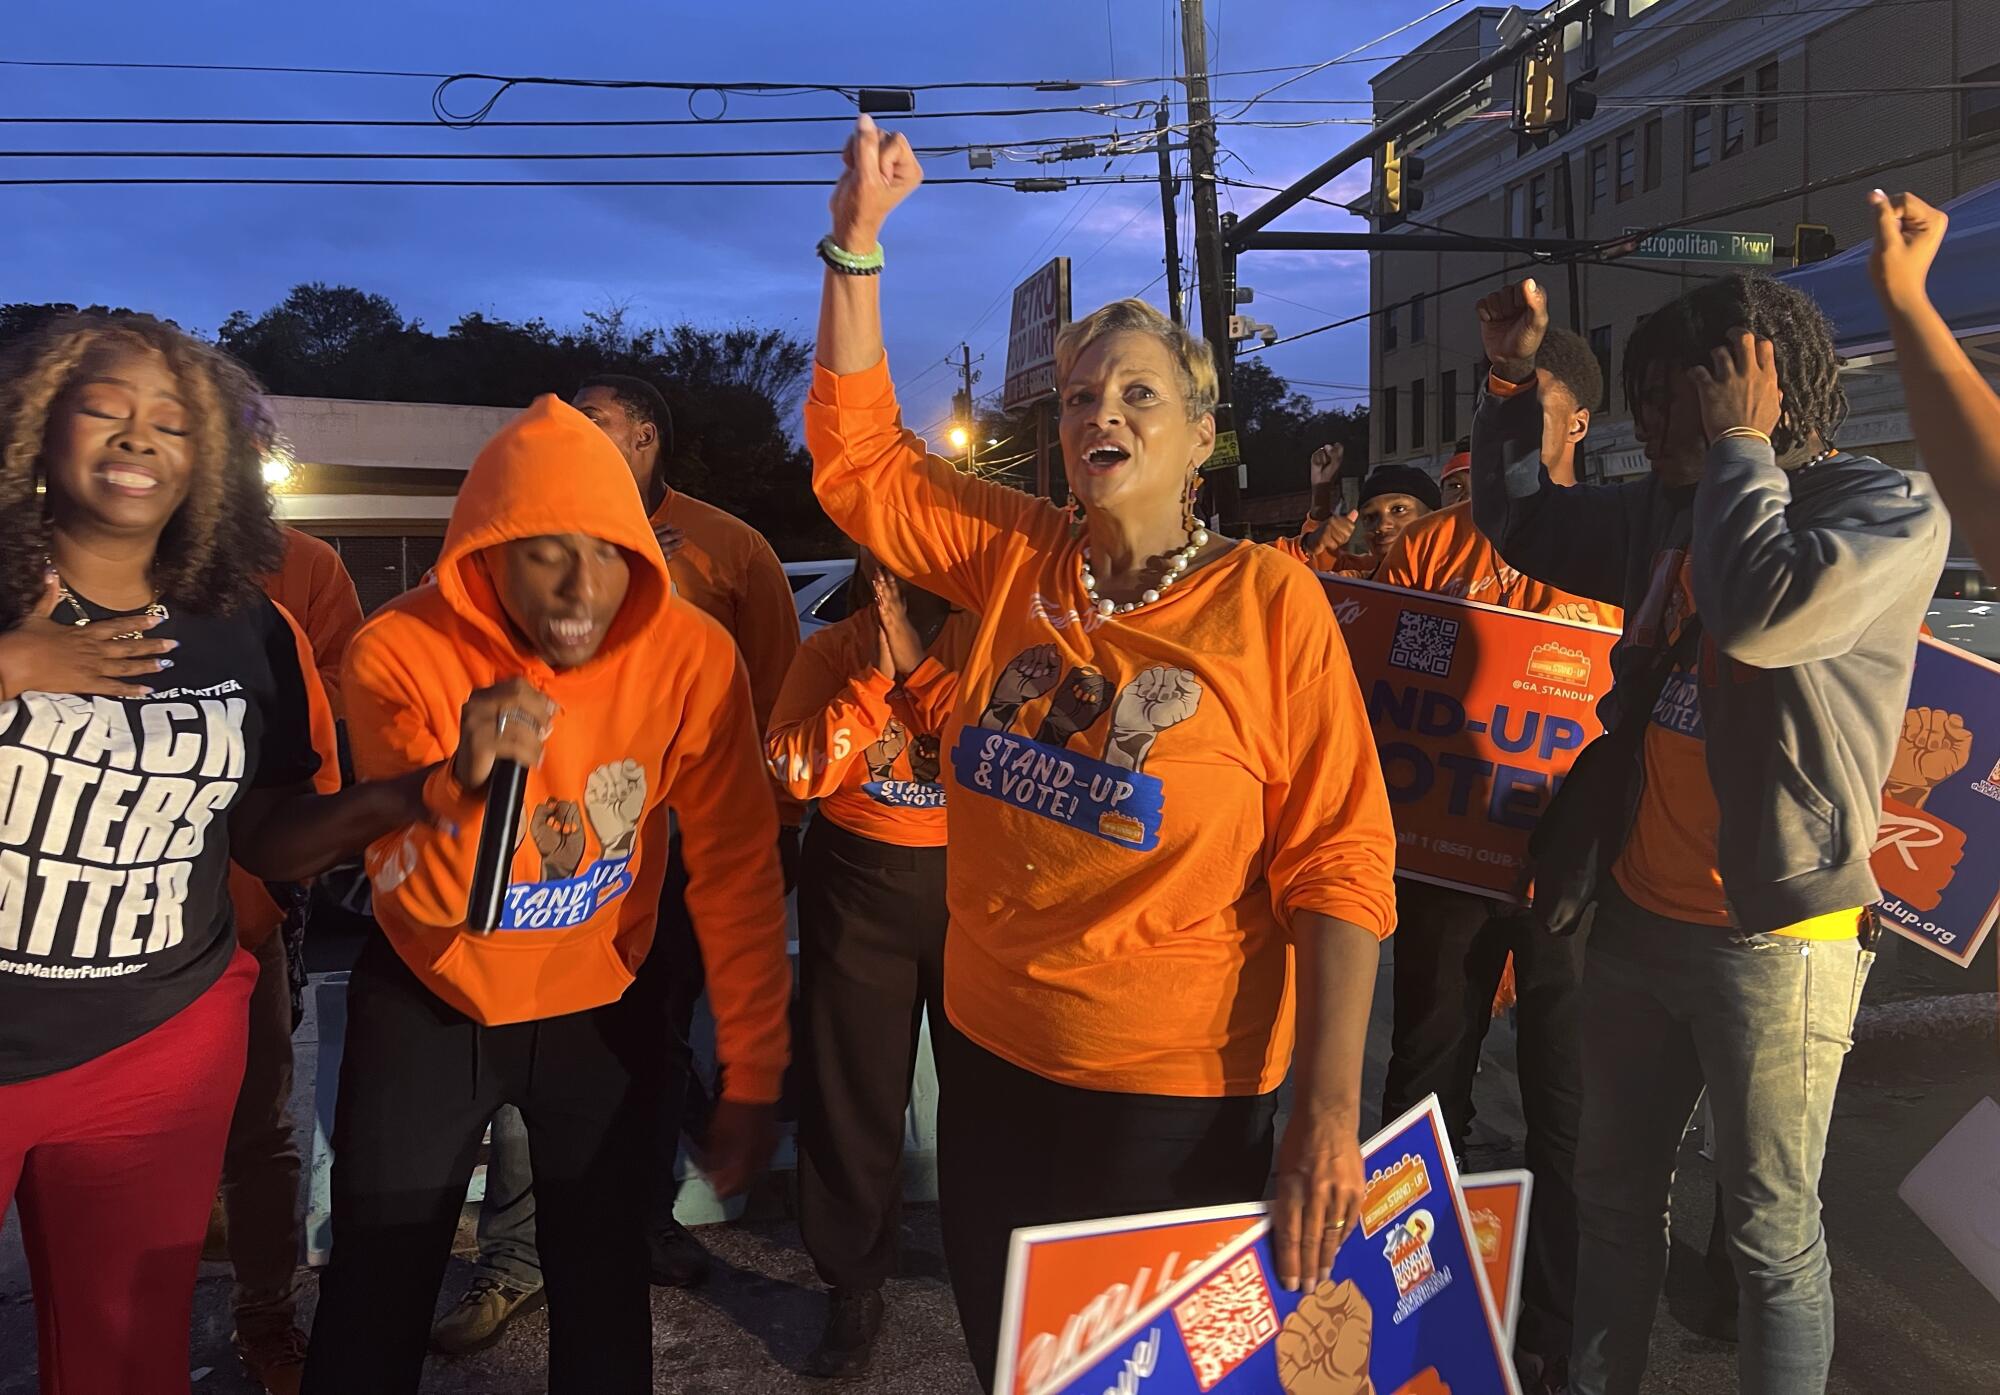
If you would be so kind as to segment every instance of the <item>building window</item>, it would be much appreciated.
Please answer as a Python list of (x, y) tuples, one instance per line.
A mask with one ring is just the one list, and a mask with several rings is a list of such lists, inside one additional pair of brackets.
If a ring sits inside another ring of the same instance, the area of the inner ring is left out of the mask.
[(1410, 340), (1413, 344), (1423, 342), (1426, 333), (1425, 316), (1425, 299), (1420, 296), (1412, 299), (1410, 303), (1410, 317), (1411, 323)]
[(1773, 100), (1761, 100), (1778, 91), (1780, 79), (1780, 65), (1776, 60), (1758, 67), (1755, 78), (1755, 87), (1760, 98), (1755, 107), (1755, 142), (1760, 146), (1776, 139), (1779, 127), (1779, 104)]
[(1638, 164), (1638, 133), (1629, 131), (1618, 135), (1616, 146), (1617, 170), (1616, 198), (1621, 204), (1631, 198), (1637, 190)]
[(1391, 304), (1384, 309), (1383, 348), (1394, 350), (1398, 345), (1397, 306)]
[(1399, 449), (1397, 434), (1398, 410), (1398, 390), (1393, 386), (1383, 388), (1382, 419), (1382, 452), (1385, 457), (1395, 455)]
[(1748, 118), (1748, 111), (1742, 99), (1745, 89), (1745, 80), (1739, 77), (1726, 84), (1723, 90), (1725, 100), (1722, 106), (1722, 158), (1727, 159), (1739, 154), (1745, 148)]
[(1644, 187), (1648, 192), (1658, 189), (1662, 183), (1664, 165), (1663, 146), (1664, 119), (1654, 118), (1647, 122), (1642, 131), (1644, 159), (1643, 168)]
[(1422, 378), (1411, 383), (1411, 424), (1410, 443), (1413, 450), (1423, 449), (1426, 443), (1427, 383)]
[(1455, 443), (1459, 435), (1458, 396), (1458, 375), (1456, 370), (1447, 370), (1441, 373), (1440, 384), (1440, 442)]
[(1531, 177), (1529, 184), (1529, 217), (1528, 236), (1540, 236), (1548, 221), (1548, 189), (1549, 179), (1545, 173)]
[(1610, 202), (1609, 147), (1600, 144), (1591, 150), (1589, 159), (1590, 163), (1589, 206), (1593, 213)]
[[(1967, 140), (2000, 134), (2000, 88), (1967, 89), (1961, 93), (1961, 117), (1962, 137)], [(1967, 74), (1964, 82), (1971, 83), (2000, 81), (2000, 64)]]
[(1600, 368), (1602, 387), (1599, 403), (1591, 404), (1594, 411), (1602, 412), (1609, 411), (1611, 396), (1612, 342), (1613, 332), (1611, 326), (1601, 326), (1592, 329), (1589, 336), (1589, 346)]
[(1688, 160), (1690, 171), (1705, 169), (1714, 162), (1714, 106), (1705, 104), (1689, 107), (1688, 118), (1689, 152)]

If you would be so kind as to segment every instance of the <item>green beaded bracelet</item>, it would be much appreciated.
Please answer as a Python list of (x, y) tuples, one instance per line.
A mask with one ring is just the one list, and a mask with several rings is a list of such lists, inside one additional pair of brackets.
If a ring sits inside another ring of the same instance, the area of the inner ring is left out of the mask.
[(885, 264), (884, 250), (878, 245), (871, 254), (857, 255), (841, 247), (830, 234), (821, 239), (816, 250), (821, 260), (834, 270), (850, 275), (875, 275), (881, 272)]

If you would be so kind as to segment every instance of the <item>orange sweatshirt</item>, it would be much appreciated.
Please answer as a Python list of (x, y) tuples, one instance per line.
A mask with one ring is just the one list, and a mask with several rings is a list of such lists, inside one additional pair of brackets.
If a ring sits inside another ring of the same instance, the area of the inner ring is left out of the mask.
[(960, 474), (903, 429), (886, 363), (844, 378), (817, 368), (805, 415), (818, 495), (834, 521), (896, 573), (982, 617), (961, 676), (946, 769), (951, 854), (945, 996), (950, 1020), (982, 1047), (1041, 1076), (1091, 1089), (1187, 1096), (1241, 1095), (1274, 1089), (1286, 1074), (1293, 1038), (1290, 938), (1295, 916), (1316, 911), (1385, 935), (1393, 928), (1395, 835), (1367, 716), (1336, 622), (1314, 577), (1265, 546), (1239, 545), (1141, 610), (1107, 620), (1085, 610), (1080, 539), (1047, 501)]
[(956, 610), (946, 620), (924, 662), (900, 685), (876, 668), (878, 626), (873, 608), (859, 611), (809, 637), (801, 647), (778, 700), (765, 745), (766, 760), (779, 785), (796, 800), (820, 799), (819, 816), (854, 834), (901, 847), (937, 847), (946, 844), (946, 794), (941, 782), (942, 747), (956, 694), (958, 672), (977, 626), (976, 617)]
[(1568, 593), (1538, 581), (1507, 565), (1473, 522), (1468, 501), (1436, 511), (1410, 525), (1391, 547), (1372, 579), (1385, 584), (1622, 630), (1624, 612), (1618, 607)]
[(265, 592), (303, 628), (336, 720), (344, 715), (339, 684), (346, 649), (364, 618), (355, 585), (333, 545), (292, 527), (285, 527), (286, 554), (280, 571), (265, 580)]
[[(434, 579), (392, 602), (369, 619), (350, 647), (346, 672), (350, 738), (358, 775), (375, 779), (437, 764), (425, 791), (434, 819), (381, 839), (368, 851), (376, 917), (403, 960), (444, 1002), (489, 1026), (596, 1008), (621, 996), (652, 943), (665, 861), (666, 805), (681, 812), (689, 910), (705, 963), (728, 1095), (751, 1102), (775, 1101), (786, 1060), (789, 977), (775, 816), (743, 666), (726, 632), (697, 608), (676, 599), (629, 471), (608, 438), (575, 409), (546, 396), (509, 424), (481, 451), (458, 495)], [(523, 675), (560, 706), (541, 764), (527, 776), (525, 829), (515, 848), (501, 929), (472, 935), (464, 923), (484, 796), (465, 793), (449, 773), (463, 701), (474, 691)], [(630, 563), (630, 590), (598, 654), (577, 667), (555, 671), (513, 637), (480, 552), (512, 538), (581, 532), (619, 545)]]
[[(684, 543), (666, 565), (677, 593), (720, 623), (739, 647), (748, 673), (758, 732), (765, 731), (799, 646), (799, 622), (790, 585), (773, 549), (759, 531), (726, 511), (678, 490), (670, 490), (651, 519), (655, 526), (669, 525), (682, 531)], [(802, 806), (781, 792), (779, 799), (779, 821), (794, 828), (802, 821)]]
[[(320, 759), (312, 781), (313, 788), (320, 794), (336, 794), (341, 787), (335, 716), (322, 680), (315, 679), (316, 665), (322, 662), (309, 642), (307, 631), (277, 596), (274, 585), (276, 578), (269, 578), (265, 588), (292, 629), (298, 650), (301, 675), (305, 675), (312, 744)], [(235, 915), (238, 942), (244, 949), (255, 951), (283, 924), (283, 912), (262, 881), (231, 861), (229, 865), (229, 888)]]
[(1314, 527), (1309, 521), (1303, 525), (1297, 536), (1277, 539), (1269, 545), (1284, 555), (1307, 566), (1316, 572), (1366, 576), (1375, 568), (1374, 558), (1367, 554), (1355, 554), (1342, 547), (1328, 546), (1323, 539), (1319, 547), (1309, 550), (1305, 542)]

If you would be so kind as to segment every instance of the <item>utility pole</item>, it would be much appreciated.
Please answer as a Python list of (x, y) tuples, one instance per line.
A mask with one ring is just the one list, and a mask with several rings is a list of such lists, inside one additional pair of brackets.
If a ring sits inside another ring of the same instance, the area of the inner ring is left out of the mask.
[(980, 376), (973, 371), (973, 361), (968, 344), (962, 343), (958, 361), (954, 365), (961, 371), (962, 389), (955, 397), (954, 408), (959, 424), (953, 428), (953, 435), (962, 430), (966, 472), (971, 473), (975, 470), (978, 445), (978, 433), (974, 407), (973, 386)]
[[(1234, 310), (1233, 278), (1225, 264), (1234, 259), (1223, 243), (1215, 178), (1216, 139), (1210, 103), (1203, 0), (1181, 0), (1183, 53), (1189, 129), (1190, 165), (1195, 222), (1194, 241), (1203, 334), (1213, 350), (1220, 388), (1216, 419), (1217, 433), (1233, 432), (1233, 411), (1230, 403), (1233, 351), (1228, 322)], [(1236, 470), (1226, 468), (1212, 475), (1216, 509), (1225, 524), (1235, 521), (1240, 494)]]
[(1184, 323), (1177, 213), (1177, 183), (1172, 174), (1169, 133), (1169, 103), (1163, 100), (1156, 109), (1157, 150), (1162, 201), (1163, 222), (1166, 256), (1165, 261), (1170, 312), (1173, 323), (1178, 326)]

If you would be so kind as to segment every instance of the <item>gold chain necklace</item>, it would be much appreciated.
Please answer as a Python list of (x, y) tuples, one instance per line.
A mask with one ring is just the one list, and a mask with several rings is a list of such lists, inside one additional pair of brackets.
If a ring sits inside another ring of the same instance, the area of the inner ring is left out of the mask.
[[(75, 617), (71, 622), (72, 626), (80, 628), (94, 623), (79, 600), (57, 573), (58, 597), (69, 606)], [(159, 621), (170, 619), (170, 612), (160, 600), (156, 591), (153, 601), (138, 614)], [(144, 637), (145, 631), (135, 630), (112, 636), (117, 640), (136, 640)]]

